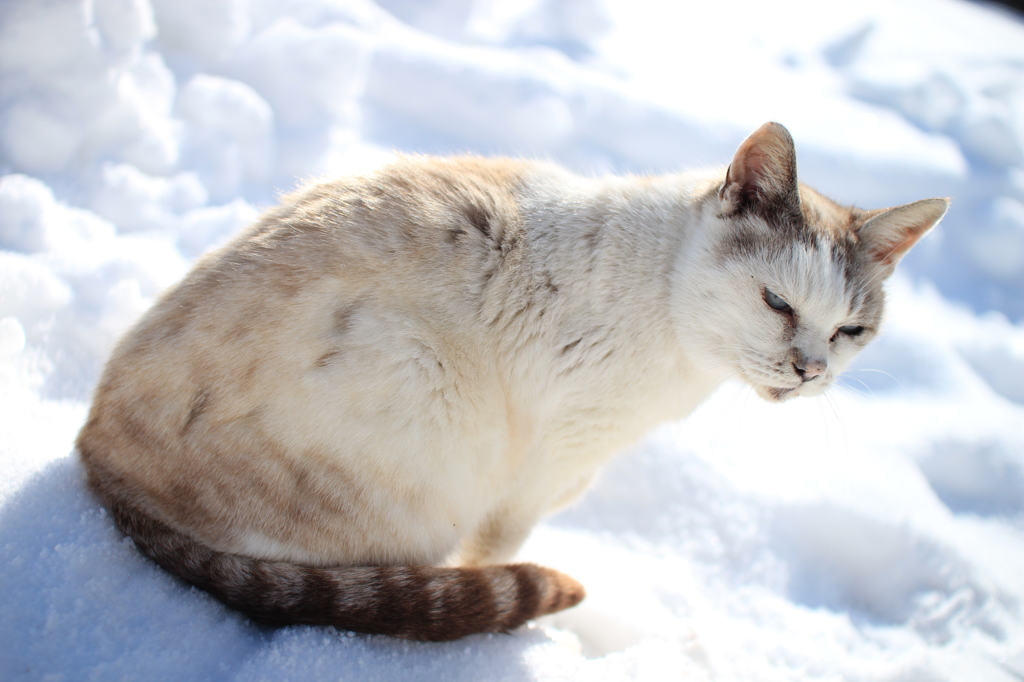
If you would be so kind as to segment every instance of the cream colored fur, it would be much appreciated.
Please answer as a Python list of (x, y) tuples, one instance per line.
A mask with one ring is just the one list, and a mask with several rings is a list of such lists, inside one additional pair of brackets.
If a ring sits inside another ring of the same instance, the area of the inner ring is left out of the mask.
[[(946, 200), (928, 200), (883, 213), (844, 208), (797, 184), (791, 140), (783, 127), (768, 123), (743, 144), (730, 169), (656, 177), (581, 178), (548, 163), (407, 157), (373, 174), (314, 185), (297, 192), (228, 246), (202, 260), (184, 282), (162, 298), (117, 348), (106, 370), (79, 444), (98, 491), (123, 490), (133, 504), (215, 551), (312, 566), (490, 564), (508, 561), (538, 520), (581, 494), (603, 462), (660, 423), (685, 417), (726, 378), (739, 377), (771, 401), (821, 393), (876, 331), (882, 315), (881, 283), (897, 259), (945, 212)], [(766, 305), (766, 288), (792, 306), (792, 316)]]

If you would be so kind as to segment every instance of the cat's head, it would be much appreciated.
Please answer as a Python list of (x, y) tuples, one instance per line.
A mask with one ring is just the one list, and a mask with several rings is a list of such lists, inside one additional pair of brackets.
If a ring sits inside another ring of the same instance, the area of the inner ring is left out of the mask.
[(827, 389), (858, 352), (876, 335), (883, 313), (883, 285), (902, 256), (942, 218), (948, 206), (948, 199), (927, 199), (895, 208), (867, 211), (838, 205), (797, 181), (794, 143), (786, 128), (776, 123), (764, 124), (740, 145), (715, 195), (709, 196), (704, 209), (700, 263), (684, 267), (686, 299), (677, 304), (687, 308), (687, 337), (702, 339), (703, 362), (716, 363), (742, 378), (767, 400), (780, 401), (799, 395), (817, 395)]

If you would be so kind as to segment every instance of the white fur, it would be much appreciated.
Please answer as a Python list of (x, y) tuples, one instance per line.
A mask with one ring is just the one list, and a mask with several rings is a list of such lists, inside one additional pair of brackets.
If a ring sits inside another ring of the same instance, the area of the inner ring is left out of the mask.
[[(853, 283), (830, 249), (834, 237), (859, 254), (856, 234), (821, 228), (819, 241), (784, 238), (781, 228), (741, 202), (773, 201), (799, 212), (792, 142), (780, 125), (767, 124), (743, 144), (730, 169), (650, 178), (582, 179), (552, 165), (501, 162), (409, 160), (361, 180), (311, 187), (219, 254), (209, 257), (130, 334), (112, 358), (79, 445), (90, 458), (148, 495), (144, 504), (215, 549), (264, 558), (322, 565), (492, 563), (509, 559), (540, 517), (578, 497), (605, 460), (663, 421), (684, 418), (724, 379), (738, 376), (771, 401), (822, 392), (875, 332), (881, 315), (880, 283), (896, 258), (940, 217), (946, 203), (933, 200), (874, 215), (864, 248), (887, 249), (883, 263), (855, 256), (862, 278)], [(806, 189), (804, 198), (829, 225), (863, 224), (870, 214), (853, 214)], [(491, 206), (493, 224), (472, 229), (464, 192)], [(795, 312), (785, 316), (765, 303), (765, 287), (786, 300)], [(762, 248), (730, 251), (729, 240), (742, 232)], [(189, 489), (200, 515), (167, 502)], [(433, 199), (461, 175), (471, 180), (470, 189)], [(138, 430), (124, 425), (139, 423), (160, 448), (140, 448)], [(822, 376), (802, 377), (797, 362), (818, 363)], [(845, 324), (865, 327), (855, 339), (838, 332)]]

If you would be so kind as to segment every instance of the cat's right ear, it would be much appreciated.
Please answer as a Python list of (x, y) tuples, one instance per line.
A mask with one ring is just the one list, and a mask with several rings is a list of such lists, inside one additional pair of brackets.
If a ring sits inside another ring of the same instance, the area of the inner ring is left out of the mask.
[(723, 204), (723, 213), (729, 215), (748, 208), (768, 217), (781, 211), (800, 216), (800, 204), (796, 168), (796, 157), (793, 139), (787, 129), (779, 123), (769, 122), (754, 131), (738, 148), (726, 174), (726, 178), (719, 192), (719, 197)]

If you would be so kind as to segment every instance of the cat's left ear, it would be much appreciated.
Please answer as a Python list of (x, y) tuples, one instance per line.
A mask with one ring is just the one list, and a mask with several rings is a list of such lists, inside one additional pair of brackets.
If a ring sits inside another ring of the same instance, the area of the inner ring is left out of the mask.
[(869, 219), (856, 230), (863, 246), (873, 260), (882, 266), (892, 268), (921, 237), (937, 224), (947, 211), (950, 201), (946, 198), (933, 198), (919, 201), (882, 211)]

